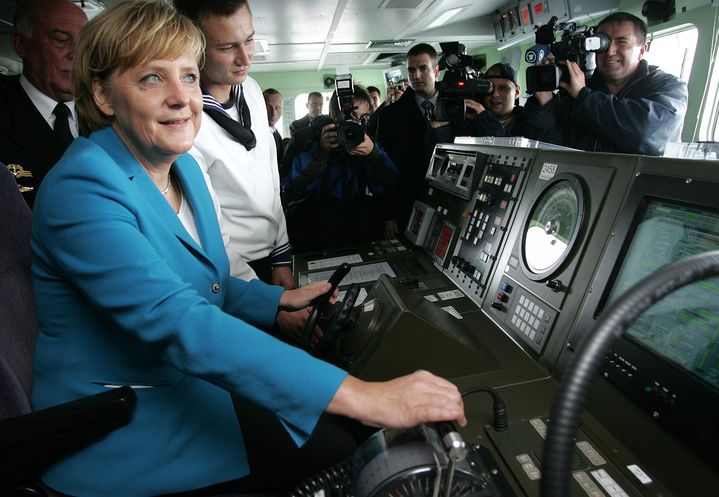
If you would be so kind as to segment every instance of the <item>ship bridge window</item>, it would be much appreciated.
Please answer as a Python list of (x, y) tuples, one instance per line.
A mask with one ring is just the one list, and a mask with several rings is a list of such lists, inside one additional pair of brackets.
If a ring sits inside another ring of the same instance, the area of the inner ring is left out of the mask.
[(656, 65), (664, 71), (672, 74), (688, 83), (698, 39), (698, 29), (691, 25), (685, 25), (668, 32), (655, 34), (651, 41), (650, 48), (646, 53), (644, 57), (650, 65)]
[[(299, 119), (308, 114), (307, 102), (308, 103), (309, 92), (297, 94), (294, 100), (294, 120)], [(323, 96), (323, 103), (322, 114), (329, 115), (329, 102), (332, 95), (332, 91), (324, 91), (320, 92)]]

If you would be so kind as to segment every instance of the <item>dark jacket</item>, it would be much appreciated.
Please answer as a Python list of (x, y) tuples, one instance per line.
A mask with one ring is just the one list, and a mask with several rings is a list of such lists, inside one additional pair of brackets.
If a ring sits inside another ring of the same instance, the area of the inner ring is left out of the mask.
[(343, 148), (327, 151), (319, 146), (321, 128), (332, 122), (328, 116), (314, 121), (309, 127), (299, 130), (290, 141), (281, 169), (283, 200), (286, 206), (285, 214), (289, 236), (296, 249), (322, 249), (375, 240), (380, 237), (383, 225), (382, 206), (383, 199), (395, 186), (398, 176), (397, 167), (380, 145), (376, 143), (369, 156), (361, 157), (348, 154)]
[(399, 170), (399, 180), (395, 190), (386, 203), (385, 218), (389, 220), (397, 220), (400, 230), (404, 229), (416, 197), (423, 188), (425, 175), (433, 149), (434, 141), (430, 135), (431, 129), (429, 121), (424, 117), (416, 103), (414, 91), (409, 87), (399, 100), (383, 109), (376, 120), (375, 136), (377, 141), (386, 151)]
[(496, 115), (489, 110), (486, 110), (478, 114), (474, 119), (470, 119), (460, 122), (455, 122), (445, 126), (433, 129), (430, 135), (435, 143), (452, 143), (455, 137), (464, 136), (480, 137), (485, 136), (505, 137), (518, 136), (525, 136), (524, 115), (524, 108), (516, 105), (513, 109), (514, 118), (510, 126), (505, 126)]
[(543, 107), (532, 96), (525, 105), (524, 123), (529, 133), (526, 137), (583, 150), (642, 154), (647, 155), (662, 155), (667, 142), (680, 141), (688, 97), (686, 84), (675, 77), (662, 71), (642, 60), (636, 74), (617, 96), (609, 94), (599, 74), (595, 73), (576, 99), (565, 94), (557, 95)]
[(351, 155), (341, 148), (331, 151), (321, 148), (318, 135), (314, 133), (306, 137), (301, 153), (293, 157), (289, 173), (283, 180), (283, 189), (292, 201), (314, 193), (325, 192), (342, 201), (349, 201), (364, 195), (366, 188), (374, 197), (382, 197), (396, 185), (398, 174), (397, 167), (380, 145), (376, 143), (370, 155), (363, 157)]
[(62, 157), (65, 147), (34, 105), (20, 84), (19, 77), (6, 77), (0, 84), (0, 162), (12, 167), (20, 186), (29, 189), (23, 195), (32, 208), (38, 187), (49, 170)]

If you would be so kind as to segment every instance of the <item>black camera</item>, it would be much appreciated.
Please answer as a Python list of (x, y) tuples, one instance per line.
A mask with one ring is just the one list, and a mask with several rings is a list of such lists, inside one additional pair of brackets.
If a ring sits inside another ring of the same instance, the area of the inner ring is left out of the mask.
[[(537, 28), (535, 35), (535, 46), (529, 49), (525, 55), (525, 59), (529, 62), (541, 62), (535, 54), (544, 52), (540, 47), (548, 46), (556, 61), (563, 61), (570, 60), (577, 63), (588, 78), (592, 75), (596, 67), (596, 54), (606, 51), (611, 43), (611, 38), (607, 33), (597, 32), (596, 27), (577, 26), (576, 23), (557, 23), (558, 18), (554, 15), (547, 24)], [(569, 82), (569, 74), (566, 66), (560, 66), (552, 64), (529, 66), (526, 71), (527, 93), (532, 94), (538, 91), (553, 91), (559, 88), (559, 81)], [(555, 41), (557, 31), (562, 33), (560, 41)]]
[(352, 74), (336, 75), (335, 82), (338, 103), (340, 111), (340, 115), (338, 116), (336, 129), (338, 142), (340, 146), (346, 149), (350, 149), (359, 145), (364, 141), (365, 129), (363, 123), (356, 118), (354, 114), (354, 88)]
[(490, 80), (482, 79), (479, 71), (483, 65), (483, 61), (476, 57), (466, 55), (465, 46), (458, 42), (439, 43), (443, 54), (439, 62), (439, 68), (446, 71), (442, 80), (436, 84), (439, 91), (436, 108), (435, 117), (436, 121), (451, 121), (455, 122), (464, 120), (466, 110), (465, 99), (470, 99), (478, 101), (485, 95), (491, 92), (493, 88), (493, 84)]

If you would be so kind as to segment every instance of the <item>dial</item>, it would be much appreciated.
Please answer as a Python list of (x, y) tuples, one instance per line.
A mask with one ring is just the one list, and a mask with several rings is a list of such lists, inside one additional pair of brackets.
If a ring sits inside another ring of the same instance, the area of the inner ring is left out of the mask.
[(540, 196), (532, 210), (525, 228), (523, 239), (523, 250), (526, 266), (533, 274), (544, 275), (559, 266), (569, 253), (573, 243), (581, 226), (583, 209), (581, 191), (576, 181), (560, 180), (548, 187)]

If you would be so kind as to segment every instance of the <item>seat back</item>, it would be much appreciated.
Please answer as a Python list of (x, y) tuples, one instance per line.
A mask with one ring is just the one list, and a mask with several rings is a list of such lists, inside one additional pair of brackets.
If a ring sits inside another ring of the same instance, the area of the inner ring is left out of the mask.
[(0, 164), (0, 419), (13, 417), (30, 412), (29, 398), (32, 386), (34, 348), (37, 331), (37, 322), (31, 276), (30, 224), (31, 212), (20, 192), (16, 180), (3, 164)]

